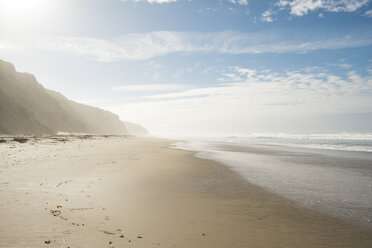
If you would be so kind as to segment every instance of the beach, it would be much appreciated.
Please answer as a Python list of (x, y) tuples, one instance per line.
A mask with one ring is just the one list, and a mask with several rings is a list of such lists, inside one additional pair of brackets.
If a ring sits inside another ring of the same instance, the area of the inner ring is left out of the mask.
[(222, 164), (193, 156), (194, 152), (169, 148), (176, 141), (156, 138), (141, 138), (126, 136), (113, 136), (69, 135), (63, 136), (29, 137), (20, 140), (10, 136), (2, 137), (0, 145), (0, 247), (186, 247), (368, 247), (372, 245), (372, 229), (356, 225), (308, 208), (269, 192), (258, 186), (251, 184), (235, 171)]
[(347, 133), (317, 134), (274, 134), (263, 134), (237, 137), (183, 138), (181, 142), (173, 143), (172, 147), (197, 152), (194, 156), (215, 161), (224, 164), (236, 172), (248, 181), (282, 197), (293, 201), (297, 204), (340, 219), (372, 229), (372, 149), (372, 136), (368, 134)]

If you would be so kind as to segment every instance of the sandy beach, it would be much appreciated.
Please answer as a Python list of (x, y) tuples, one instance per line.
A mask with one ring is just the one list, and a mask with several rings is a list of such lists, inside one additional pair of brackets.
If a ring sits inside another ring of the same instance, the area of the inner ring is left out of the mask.
[(240, 176), (227, 167), (214, 162), (193, 157), (192, 152), (172, 149), (168, 146), (175, 141), (152, 138), (139, 138), (120, 136), (79, 136), (29, 137), (25, 140), (16, 140), (12, 137), (0, 137), (0, 247), (160, 247), (183, 247), (187, 248), (212, 247), (372, 247), (372, 230), (353, 225), (299, 206), (248, 183)]

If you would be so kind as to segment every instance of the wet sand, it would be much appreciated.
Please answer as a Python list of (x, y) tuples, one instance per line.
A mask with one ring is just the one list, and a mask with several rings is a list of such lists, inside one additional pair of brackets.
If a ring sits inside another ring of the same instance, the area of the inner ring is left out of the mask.
[(193, 157), (191, 152), (167, 148), (172, 141), (152, 138), (86, 136), (72, 137), (59, 137), (29, 138), (27, 140), (14, 140), (10, 137), (0, 138), (0, 247), (169, 247), (336, 247), (372, 247), (372, 230), (364, 229), (301, 207), (248, 183), (229, 168), (214, 162)]

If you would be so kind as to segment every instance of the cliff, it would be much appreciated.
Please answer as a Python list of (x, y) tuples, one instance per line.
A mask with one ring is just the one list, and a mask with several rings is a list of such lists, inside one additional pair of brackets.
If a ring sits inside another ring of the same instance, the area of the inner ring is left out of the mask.
[(131, 135), (140, 136), (145, 136), (149, 135), (148, 131), (142, 126), (138, 124), (129, 122), (127, 121), (123, 121), (128, 131)]
[(118, 135), (129, 134), (126, 127), (117, 115), (104, 110), (75, 102), (68, 99), (56, 92), (44, 88), (36, 79), (32, 74), (16, 72), (14, 65), (4, 61), (0, 60), (0, 134), (53, 134), (59, 131), (73, 133), (110, 134), (116, 134)]

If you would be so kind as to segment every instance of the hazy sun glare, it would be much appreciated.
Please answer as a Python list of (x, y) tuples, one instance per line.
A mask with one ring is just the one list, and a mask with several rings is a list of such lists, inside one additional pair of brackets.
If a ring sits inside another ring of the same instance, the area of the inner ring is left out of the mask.
[(0, 7), (2, 15), (4, 15), (9, 18), (27, 18), (41, 12), (45, 10), (44, 8), (48, 1), (46, 0), (0, 0)]
[(9, 27), (14, 30), (18, 30), (26, 28), (30, 25), (43, 21), (49, 16), (52, 9), (53, 4), (54, 0), (0, 0), (0, 21), (9, 28)]
[(71, 2), (65, 0), (61, 1), (57, 0), (0, 0), (0, 25), (1, 35), (34, 35), (42, 33), (46, 33), (55, 30), (60, 30), (62, 26), (67, 25), (69, 18), (63, 15), (70, 12), (65, 9)]

